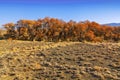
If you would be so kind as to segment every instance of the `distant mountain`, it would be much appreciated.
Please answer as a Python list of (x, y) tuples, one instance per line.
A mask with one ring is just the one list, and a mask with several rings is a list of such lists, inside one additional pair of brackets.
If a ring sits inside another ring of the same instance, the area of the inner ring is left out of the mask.
[(114, 26), (120, 26), (120, 23), (106, 23), (108, 24), (104, 24), (102, 25)]

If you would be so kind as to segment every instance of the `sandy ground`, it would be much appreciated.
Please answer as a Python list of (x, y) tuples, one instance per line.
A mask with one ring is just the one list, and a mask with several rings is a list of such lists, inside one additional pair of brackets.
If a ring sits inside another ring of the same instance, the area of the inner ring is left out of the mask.
[(120, 80), (120, 43), (89, 43), (71, 42), (60, 42), (56, 43), (50, 42), (40, 42), (20, 41), (13, 41), (1, 40), (0, 43), (0, 80)]

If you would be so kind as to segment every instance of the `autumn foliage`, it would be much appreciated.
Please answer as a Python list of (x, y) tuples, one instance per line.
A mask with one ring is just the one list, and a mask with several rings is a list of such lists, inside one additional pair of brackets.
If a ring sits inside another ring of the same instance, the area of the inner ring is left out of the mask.
[(81, 41), (79, 42), (87, 41), (94, 42), (111, 41), (119, 41), (120, 39), (120, 27), (112, 27), (104, 25), (101, 25), (95, 22), (86, 21), (82, 22), (77, 22), (70, 20), (69, 22), (65, 22), (65, 21), (53, 18), (45, 17), (47, 18), (35, 20), (18, 20), (16, 24), (10, 23), (6, 23), (8, 24), (2, 25), (6, 28), (7, 32), (5, 35), (4, 35), (6, 39), (13, 38), (11, 39), (26, 40), (34, 41), (32, 40), (41, 41), (73, 41)]

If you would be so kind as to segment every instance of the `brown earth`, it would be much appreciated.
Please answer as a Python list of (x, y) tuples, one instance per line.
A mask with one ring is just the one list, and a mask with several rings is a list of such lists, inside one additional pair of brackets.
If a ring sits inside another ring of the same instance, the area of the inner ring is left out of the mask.
[(88, 43), (70, 42), (60, 42), (56, 43), (50, 42), (39, 42), (19, 41), (7, 41), (3, 40), (1, 41), (0, 42), (0, 80), (120, 80), (120, 43)]

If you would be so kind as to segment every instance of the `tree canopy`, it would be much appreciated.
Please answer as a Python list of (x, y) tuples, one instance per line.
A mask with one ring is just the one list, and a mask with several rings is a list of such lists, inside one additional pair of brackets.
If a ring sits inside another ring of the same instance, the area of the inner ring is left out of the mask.
[(47, 17), (43, 19), (33, 20), (20, 20), (16, 22), (18, 23), (8, 23), (3, 25), (7, 31), (8, 32), (4, 35), (6, 39), (13, 38), (11, 39), (26, 40), (31, 40), (42, 41), (81, 41), (79, 42), (85, 41), (96, 42), (109, 41), (113, 41), (115, 42), (120, 40), (120, 27), (113, 27), (105, 25), (100, 25), (99, 23), (87, 21), (76, 22), (72, 20), (68, 21), (70, 22), (65, 22), (65, 21), (54, 18), (51, 18)]

